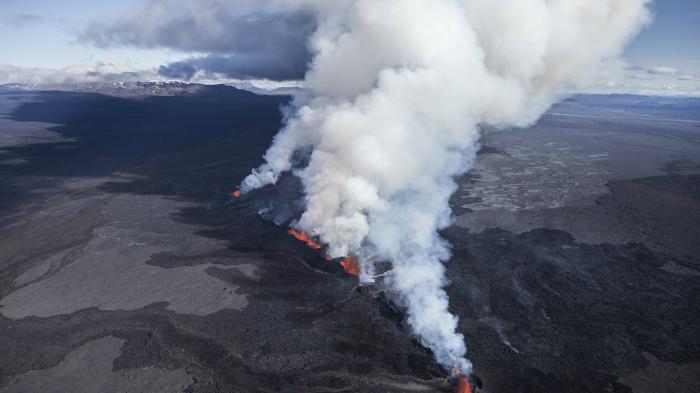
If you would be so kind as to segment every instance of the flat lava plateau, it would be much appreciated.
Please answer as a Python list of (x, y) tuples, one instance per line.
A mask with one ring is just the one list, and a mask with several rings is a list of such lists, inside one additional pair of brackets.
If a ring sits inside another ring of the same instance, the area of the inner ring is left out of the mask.
[[(141, 85), (137, 93), (101, 91), (29, 91), (13, 87), (0, 88), (0, 392), (450, 392), (448, 374), (409, 332), (400, 300), (379, 281), (375, 286), (359, 286), (355, 277), (287, 233), (288, 225), (304, 207), (299, 182), (290, 175), (275, 186), (233, 199), (236, 184), (256, 165), (281, 123), (279, 109), (289, 97), (261, 96), (224, 86), (194, 87), (157, 85), (157, 95)], [(447, 265), (452, 312), (460, 316), (459, 331), (466, 336), (479, 393), (700, 392), (700, 170), (700, 98), (579, 95), (560, 103), (528, 130), (485, 131), (476, 167), (462, 178), (451, 202), (456, 222), (442, 234), (453, 244), (453, 257)]]

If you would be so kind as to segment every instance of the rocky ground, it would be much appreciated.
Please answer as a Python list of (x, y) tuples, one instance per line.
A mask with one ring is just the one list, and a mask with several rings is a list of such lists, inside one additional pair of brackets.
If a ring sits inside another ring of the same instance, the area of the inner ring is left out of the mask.
[[(451, 391), (446, 375), (404, 324), (401, 305), (382, 285), (358, 287), (356, 278), (286, 234), (286, 225), (300, 207), (299, 185), (290, 177), (277, 186), (234, 200), (229, 192), (259, 159), (278, 127), (284, 97), (263, 97), (222, 87), (169, 96), (119, 97), (88, 93), (4, 90), (0, 97), (0, 229), (0, 392), (360, 392)], [(452, 311), (460, 316), (460, 329), (467, 339), (481, 392), (700, 392), (700, 264), (696, 239), (700, 238), (700, 107), (696, 101), (658, 105), (624, 96), (611, 103), (583, 95), (554, 108), (540, 123), (528, 130), (486, 132), (476, 169), (460, 180), (461, 188), (453, 199), (456, 223), (443, 234), (455, 247), (448, 269)]]

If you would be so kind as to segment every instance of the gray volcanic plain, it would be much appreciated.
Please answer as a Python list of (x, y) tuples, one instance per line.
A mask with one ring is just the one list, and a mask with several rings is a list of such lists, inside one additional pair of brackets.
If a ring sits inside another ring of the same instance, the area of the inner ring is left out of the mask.
[[(290, 174), (277, 185), (233, 199), (234, 188), (259, 161), (281, 123), (280, 109), (290, 97), (257, 95), (225, 86), (178, 86), (171, 92), (159, 84), (158, 92), (34, 91), (0, 86), (0, 392), (451, 392), (449, 376), (410, 333), (400, 300), (379, 280), (374, 286), (358, 286), (357, 278), (287, 234), (288, 225), (304, 207), (299, 181)], [(700, 392), (700, 98), (576, 95), (553, 107), (535, 126), (518, 130), (483, 130), (482, 147), (474, 168), (459, 180), (459, 191), (451, 198), (455, 224), (442, 233), (454, 248), (447, 267), (452, 312), (460, 317), (459, 331), (466, 337), (478, 392), (585, 393)]]

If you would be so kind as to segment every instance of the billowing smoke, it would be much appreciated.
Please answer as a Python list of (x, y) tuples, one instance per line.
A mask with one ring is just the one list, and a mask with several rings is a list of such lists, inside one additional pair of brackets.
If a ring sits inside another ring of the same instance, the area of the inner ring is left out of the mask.
[[(374, 261), (390, 261), (394, 270), (387, 280), (405, 301), (412, 330), (446, 368), (470, 372), (463, 335), (456, 333), (458, 319), (449, 312), (443, 263), (450, 258), (450, 246), (437, 232), (450, 224), (451, 216), (448, 200), (458, 187), (453, 179), (469, 170), (479, 148), (480, 126), (509, 127), (530, 125), (553, 103), (558, 93), (580, 74), (606, 58), (617, 55), (628, 40), (649, 20), (648, 0), (386, 0), (300, 1), (291, 2), (314, 11), (319, 24), (309, 43), (314, 58), (306, 77), (307, 94), (296, 98), (293, 111), (265, 156), (265, 162), (242, 182), (243, 193), (276, 182), (283, 172), (295, 169), (303, 181), (307, 206), (297, 226), (326, 243), (331, 257), (358, 256), (363, 267), (362, 280), (372, 281)], [(291, 158), (298, 151), (310, 152), (307, 167), (294, 169)]]

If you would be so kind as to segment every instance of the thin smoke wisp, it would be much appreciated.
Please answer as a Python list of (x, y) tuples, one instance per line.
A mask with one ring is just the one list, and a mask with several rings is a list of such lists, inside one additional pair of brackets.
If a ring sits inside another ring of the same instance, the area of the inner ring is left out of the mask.
[[(386, 280), (399, 293), (407, 308), (408, 321), (414, 333), (446, 369), (471, 372), (464, 337), (457, 332), (458, 319), (449, 312), (444, 263), (450, 258), (450, 246), (438, 233), (452, 223), (448, 199), (458, 189), (454, 179), (470, 169), (479, 148), (480, 127), (522, 127), (537, 121), (570, 82), (605, 59), (616, 56), (649, 19), (649, 0), (367, 0), (309, 1), (281, 1), (310, 11), (317, 19), (317, 26), (308, 43), (313, 58), (305, 78), (306, 92), (296, 98), (284, 126), (265, 155), (263, 164), (242, 181), (241, 189), (244, 193), (276, 182), (283, 173), (295, 169), (305, 185), (306, 208), (296, 228), (326, 243), (331, 258), (354, 257), (359, 261), (362, 281), (372, 281), (374, 261), (390, 261), (394, 271)], [(310, 152), (306, 167), (294, 169), (292, 157), (297, 150)]]

